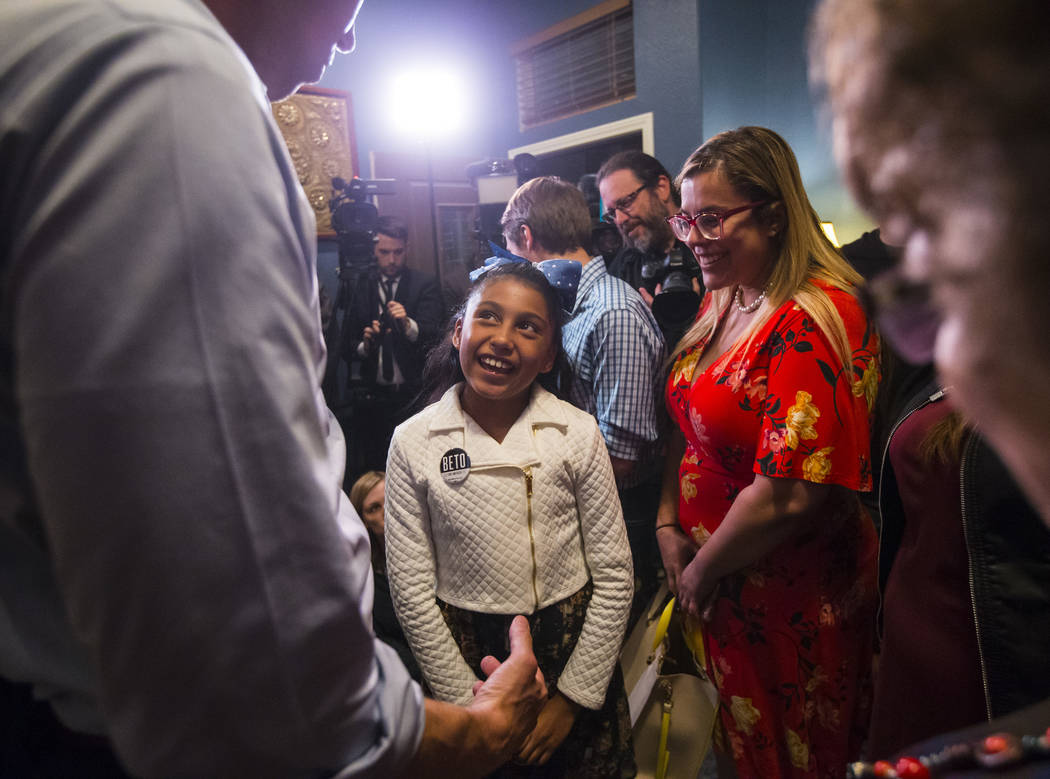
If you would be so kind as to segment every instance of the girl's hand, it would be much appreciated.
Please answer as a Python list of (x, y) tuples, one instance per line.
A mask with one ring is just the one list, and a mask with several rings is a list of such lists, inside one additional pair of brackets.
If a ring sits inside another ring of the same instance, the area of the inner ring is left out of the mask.
[(711, 603), (716, 593), (717, 581), (709, 581), (701, 564), (699, 556), (695, 556), (682, 572), (678, 582), (677, 605), (684, 613), (697, 618), (710, 619)]
[(656, 535), (663, 566), (666, 572), (668, 588), (673, 594), (678, 595), (680, 588), (680, 579), (683, 572), (693, 559), (698, 548), (696, 543), (682, 532), (680, 528), (676, 526), (662, 528), (656, 531)]
[(542, 765), (547, 763), (553, 753), (568, 735), (573, 725), (580, 706), (557, 691), (548, 701), (538, 717), (536, 726), (526, 739), (518, 756), (520, 762), (528, 764)]

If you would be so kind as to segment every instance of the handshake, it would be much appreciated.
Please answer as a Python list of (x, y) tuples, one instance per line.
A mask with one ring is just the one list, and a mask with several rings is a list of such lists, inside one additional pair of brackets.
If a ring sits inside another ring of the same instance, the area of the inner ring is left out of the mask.
[(515, 757), (520, 759), (534, 737), (538, 719), (548, 702), (548, 693), (543, 676), (537, 666), (527, 619), (518, 615), (510, 627), (510, 655), (501, 663), (492, 657), (483, 658), (481, 666), (488, 679), (475, 683), (473, 703), (464, 708), (430, 699), (425, 699), (426, 725), (420, 747), (402, 776), (428, 775), (435, 778), (484, 776)]

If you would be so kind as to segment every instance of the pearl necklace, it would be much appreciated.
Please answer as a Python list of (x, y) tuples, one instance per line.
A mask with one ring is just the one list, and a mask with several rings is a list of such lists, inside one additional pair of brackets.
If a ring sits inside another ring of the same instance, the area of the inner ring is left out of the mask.
[(734, 301), (739, 311), (745, 314), (750, 314), (756, 311), (762, 304), (766, 297), (766, 292), (770, 289), (768, 285), (751, 304), (744, 305), (743, 300), (742, 289), (738, 286), (735, 291), (734, 296)]

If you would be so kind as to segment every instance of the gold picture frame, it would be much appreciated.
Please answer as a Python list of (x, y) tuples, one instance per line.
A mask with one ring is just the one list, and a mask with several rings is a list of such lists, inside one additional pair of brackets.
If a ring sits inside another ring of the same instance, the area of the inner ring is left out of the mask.
[(352, 125), (352, 106), (349, 92), (309, 86), (303, 87), (289, 98), (271, 104), (274, 117), (285, 141), (301, 185), (315, 213), (318, 238), (335, 238), (328, 205), (332, 194), (332, 178), (338, 177), (348, 180), (357, 174), (358, 168)]

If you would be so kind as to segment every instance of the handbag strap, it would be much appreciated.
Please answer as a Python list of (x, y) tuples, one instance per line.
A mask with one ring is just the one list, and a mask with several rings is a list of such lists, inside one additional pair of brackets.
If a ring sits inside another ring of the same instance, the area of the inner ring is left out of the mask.
[(668, 747), (671, 719), (671, 705), (668, 703), (663, 706), (661, 720), (661, 726), (658, 747), (657, 756), (656, 779), (666, 779), (669, 764), (670, 754)]
[(655, 652), (666, 636), (668, 628), (677, 598), (672, 597), (668, 602), (662, 612), (657, 625), (650, 652)]
[[(688, 620), (689, 624), (683, 626), (683, 635), (687, 646), (692, 653), (701, 670), (707, 666), (706, 648), (703, 638), (703, 631), (701, 623)], [(654, 653), (666, 636), (669, 625), (676, 601), (676, 597), (672, 597), (665, 606), (660, 616), (654, 636), (650, 652)]]
[(701, 671), (707, 667), (707, 659), (702, 624), (699, 620), (687, 619), (683, 627), (683, 634), (686, 645), (692, 653)]

